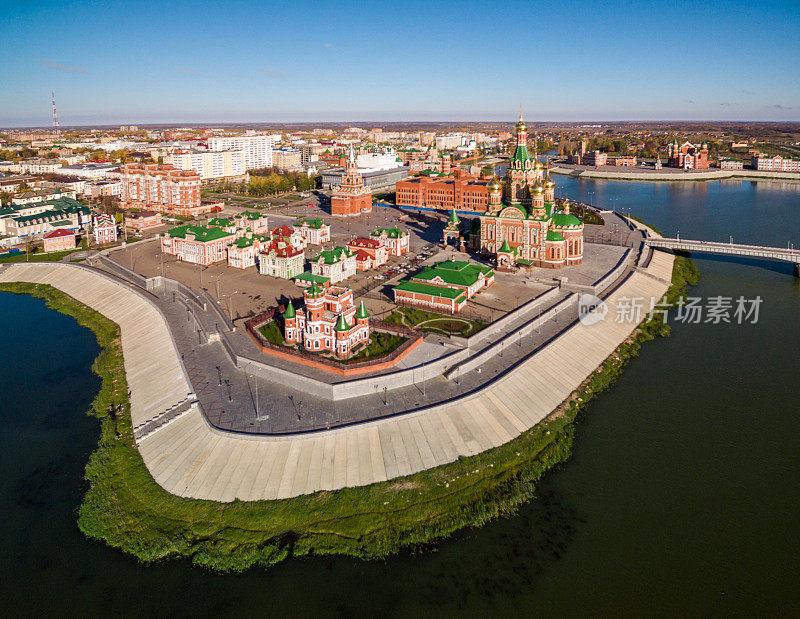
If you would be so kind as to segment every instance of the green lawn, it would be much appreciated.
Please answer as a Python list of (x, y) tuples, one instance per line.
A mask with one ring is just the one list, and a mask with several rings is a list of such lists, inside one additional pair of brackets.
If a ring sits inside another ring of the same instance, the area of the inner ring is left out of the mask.
[(269, 342), (276, 345), (284, 345), (285, 340), (282, 330), (278, 324), (273, 320), (258, 328), (259, 331), (266, 339)]
[(386, 356), (398, 348), (407, 341), (407, 338), (399, 335), (383, 332), (374, 331), (370, 337), (370, 343), (347, 361), (350, 362), (359, 362)]
[(57, 252), (44, 253), (40, 251), (36, 253), (32, 253), (26, 258), (26, 253), (23, 251), (19, 253), (0, 256), (0, 263), (36, 262), (54, 262), (59, 261), (64, 257), (70, 254), (86, 250), (82, 246), (75, 249)]
[(455, 316), (436, 313), (411, 307), (399, 307), (385, 320), (391, 324), (404, 325), (423, 331), (428, 331), (450, 335), (467, 336), (472, 335), (486, 327), (485, 323)]

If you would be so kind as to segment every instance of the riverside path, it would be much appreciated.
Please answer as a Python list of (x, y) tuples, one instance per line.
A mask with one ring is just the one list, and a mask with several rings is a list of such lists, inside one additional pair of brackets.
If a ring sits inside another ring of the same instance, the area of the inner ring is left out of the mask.
[(0, 271), (0, 281), (21, 281), (50, 284), (108, 317), (120, 326), (126, 373), (131, 394), (131, 414), (134, 427), (162, 415), (169, 421), (136, 442), (145, 464), (157, 483), (170, 492), (180, 496), (219, 501), (281, 499), (320, 491), (376, 483), (442, 465), (504, 444), (536, 425), (555, 409), (637, 328), (635, 321), (616, 321), (617, 309), (632, 298), (658, 302), (665, 293), (672, 274), (673, 255), (654, 251), (647, 267), (632, 273), (604, 301), (608, 309), (606, 319), (590, 325), (578, 321), (522, 362), (476, 392), (437, 405), (396, 416), (313, 433), (273, 436), (228, 432), (211, 427), (195, 398), (193, 389), (163, 315), (148, 296), (94, 270), (67, 264), (13, 264)]

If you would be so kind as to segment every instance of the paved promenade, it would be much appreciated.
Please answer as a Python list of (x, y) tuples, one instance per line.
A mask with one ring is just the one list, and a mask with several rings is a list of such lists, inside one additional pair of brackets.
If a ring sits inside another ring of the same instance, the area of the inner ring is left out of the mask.
[(608, 318), (591, 326), (576, 323), (547, 346), (487, 386), (469, 396), (404, 415), (310, 434), (276, 437), (229, 433), (212, 428), (193, 399), (192, 389), (162, 315), (142, 294), (99, 274), (75, 266), (46, 264), (15, 264), (0, 273), (0, 281), (28, 281), (53, 285), (119, 323), (128, 377), (134, 426), (162, 414), (172, 419), (137, 442), (145, 463), (156, 481), (169, 492), (182, 496), (222, 501), (288, 498), (321, 490), (329, 490), (383, 481), (454, 461), (506, 443), (545, 418), (635, 329), (634, 322), (616, 322), (617, 306), (629, 298), (660, 299), (668, 287), (674, 257), (670, 254), (655, 251), (648, 267), (634, 273), (606, 299)]

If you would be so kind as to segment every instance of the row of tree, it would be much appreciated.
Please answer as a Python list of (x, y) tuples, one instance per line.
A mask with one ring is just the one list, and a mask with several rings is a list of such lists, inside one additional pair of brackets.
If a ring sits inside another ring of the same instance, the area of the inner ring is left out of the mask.
[(320, 176), (310, 176), (297, 172), (278, 172), (276, 168), (251, 170), (249, 182), (234, 183), (229, 181), (221, 182), (215, 185), (212, 190), (216, 192), (232, 192), (257, 197), (266, 197), (295, 190), (307, 191), (319, 188)]

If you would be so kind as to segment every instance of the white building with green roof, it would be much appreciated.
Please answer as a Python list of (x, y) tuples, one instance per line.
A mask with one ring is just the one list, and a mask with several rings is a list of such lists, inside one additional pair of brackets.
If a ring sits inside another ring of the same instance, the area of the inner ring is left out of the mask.
[(404, 255), (410, 251), (410, 235), (408, 231), (399, 228), (395, 226), (390, 228), (378, 228), (370, 234), (370, 238), (378, 241), (387, 248), (389, 255), (396, 256)]
[(331, 230), (330, 225), (318, 218), (298, 221), (293, 227), (295, 232), (301, 236), (306, 244), (317, 245), (321, 245), (331, 241)]
[(338, 246), (331, 250), (323, 251), (314, 259), (310, 261), (311, 265), (311, 270), (313, 274), (329, 278), (330, 283), (334, 284), (344, 280), (355, 275), (357, 270), (356, 254), (345, 247)]
[(415, 275), (397, 285), (393, 290), (395, 303), (409, 305), (440, 312), (455, 313), (460, 311), (469, 299), (483, 289), (493, 284), (495, 275), (491, 268), (465, 261), (447, 260), (427, 267)]
[(236, 239), (236, 235), (221, 228), (186, 225), (182, 225), (167, 231), (162, 238), (162, 251), (167, 254), (176, 256), (179, 260), (206, 266), (218, 262), (226, 260), (227, 256), (227, 245)]

